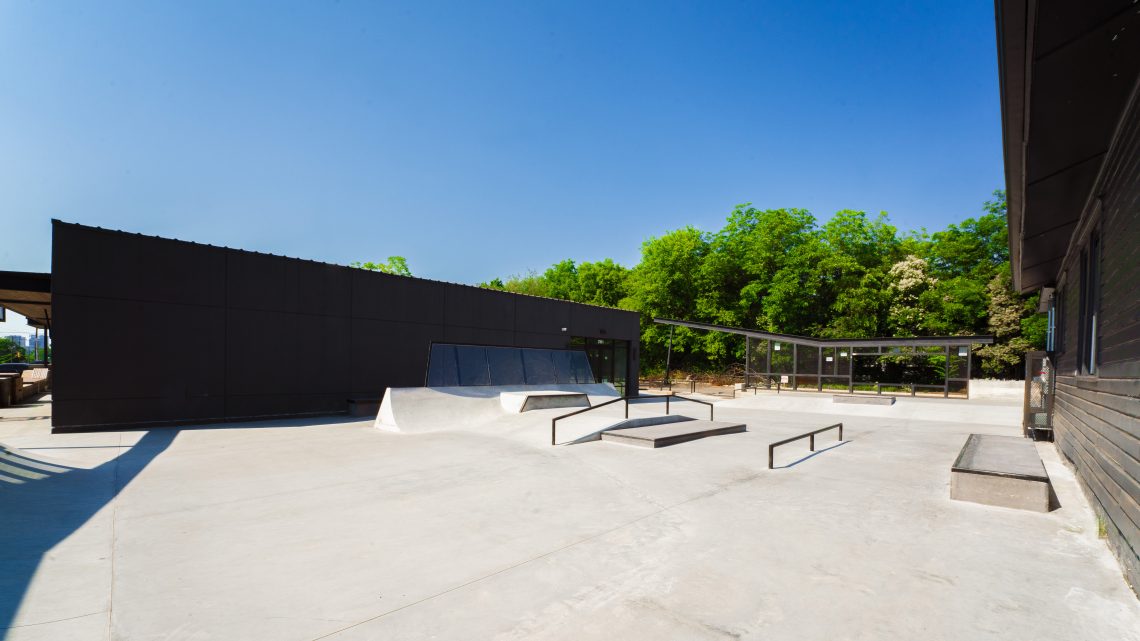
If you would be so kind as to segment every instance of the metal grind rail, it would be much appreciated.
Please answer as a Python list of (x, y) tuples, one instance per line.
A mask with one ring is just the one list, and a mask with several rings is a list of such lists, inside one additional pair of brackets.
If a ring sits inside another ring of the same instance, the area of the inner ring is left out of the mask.
[(768, 449), (768, 469), (774, 469), (774, 451), (776, 447), (806, 438), (809, 439), (809, 450), (815, 452), (815, 435), (833, 429), (838, 429), (838, 441), (843, 441), (843, 423), (838, 423), (829, 426), (786, 439), (769, 444)]
[[(551, 419), (551, 446), (556, 445), (556, 427), (557, 421), (584, 413), (623, 401), (625, 402), (624, 415), (625, 419), (629, 419), (629, 404), (635, 400), (625, 397), (622, 397), (556, 417)], [(709, 406), (710, 412), (709, 421), (713, 420), (714, 414), (714, 408), (713, 403), (696, 399), (670, 394), (665, 396), (666, 415), (670, 414), (670, 400), (673, 396), (681, 400), (702, 404)]]

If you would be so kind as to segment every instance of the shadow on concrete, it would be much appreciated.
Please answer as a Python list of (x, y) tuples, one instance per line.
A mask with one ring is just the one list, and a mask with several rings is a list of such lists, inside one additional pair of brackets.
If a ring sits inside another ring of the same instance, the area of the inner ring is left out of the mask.
[[(169, 447), (178, 434), (178, 429), (149, 430), (134, 446), (124, 446), (125, 451), (116, 458), (91, 469), (77, 468), (39, 459), (33, 454), (0, 446), (0, 569), (0, 638), (4, 638), (12, 626), (21, 603), (45, 555), (80, 528), (109, 503), (151, 462)], [(42, 623), (30, 620), (26, 625)]]
[(815, 451), (806, 456), (784, 465), (777, 465), (772, 468), (775, 469), (785, 469), (795, 466), (823, 453), (837, 448), (852, 442), (849, 440), (845, 440)]
[(1052, 482), (1048, 482), (1049, 500), (1048, 511), (1051, 512), (1061, 508), (1062, 507)]

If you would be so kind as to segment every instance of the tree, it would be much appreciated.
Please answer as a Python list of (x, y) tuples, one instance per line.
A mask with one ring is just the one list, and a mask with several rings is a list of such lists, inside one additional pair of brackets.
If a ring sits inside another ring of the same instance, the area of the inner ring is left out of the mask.
[[(650, 362), (659, 360), (663, 362), (670, 329), (652, 322), (653, 317), (691, 318), (700, 290), (698, 284), (702, 264), (709, 252), (709, 241), (704, 233), (690, 226), (645, 241), (642, 246), (642, 259), (629, 278), (632, 290), (629, 302), (630, 307), (642, 313), (642, 353), (650, 353)], [(674, 346), (682, 355), (698, 344), (695, 333), (679, 327), (675, 332)]]
[(914, 336), (919, 334), (926, 325), (927, 312), (921, 303), (923, 298), (938, 281), (928, 274), (928, 263), (918, 255), (910, 255), (891, 266), (888, 275), (888, 289), (890, 300), (888, 319), (888, 328), (893, 336)]
[(989, 295), (988, 314), (988, 331), (995, 336), (995, 343), (977, 349), (983, 372), (994, 377), (1017, 377), (1017, 371), (1027, 351), (1042, 347), (1045, 332), (1036, 330), (1045, 317), (1036, 313), (1036, 296), (1027, 299), (1014, 292), (1010, 270), (1002, 270), (985, 286)]
[(408, 276), (412, 275), (405, 258), (401, 256), (389, 256), (388, 262), (361, 262), (359, 261), (350, 263), (350, 267), (358, 268), (390, 274)]
[(0, 363), (21, 362), (25, 361), (25, 355), (23, 350), (16, 342), (9, 338), (0, 338)]
[[(822, 225), (805, 209), (758, 209), (746, 203), (733, 207), (721, 229), (710, 233), (687, 226), (644, 241), (639, 263), (630, 270), (608, 259), (594, 263), (564, 259), (542, 272), (483, 282), (484, 287), (634, 310), (642, 313), (642, 364), (647, 369), (663, 366), (670, 328), (651, 322), (654, 317), (675, 318), (778, 332), (837, 338), (889, 336), (1000, 334), (997, 344), (985, 352), (982, 371), (1011, 374), (1021, 351), (1044, 341), (1044, 318), (1032, 313), (1034, 301), (1009, 290), (1005, 194), (998, 190), (983, 206), (983, 214), (931, 233), (924, 230), (900, 234), (884, 212), (874, 216), (858, 210), (840, 210)], [(738, 336), (679, 328), (674, 328), (674, 364), (721, 370), (744, 359), (744, 341)]]
[(544, 272), (542, 276), (546, 289), (546, 296), (568, 300), (577, 300), (579, 295), (578, 270), (574, 260), (567, 259), (553, 265)]
[(983, 283), (987, 282), (1001, 269), (1008, 269), (1008, 234), (1005, 193), (1001, 189), (993, 192), (994, 200), (988, 201), (982, 206), (987, 213), (977, 219), (968, 218), (959, 225), (951, 224), (945, 230), (932, 234), (927, 257), (935, 276), (943, 279), (968, 276)]
[(578, 284), (578, 295), (575, 300), (579, 302), (612, 307), (619, 307), (622, 300), (628, 296), (628, 288), (629, 270), (608, 258), (598, 262), (585, 262), (579, 265), (577, 270)]

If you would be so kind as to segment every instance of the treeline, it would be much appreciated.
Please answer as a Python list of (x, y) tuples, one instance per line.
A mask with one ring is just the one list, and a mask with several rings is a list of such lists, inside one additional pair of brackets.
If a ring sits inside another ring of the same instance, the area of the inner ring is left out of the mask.
[[(884, 213), (872, 217), (861, 211), (842, 210), (821, 226), (807, 209), (760, 210), (746, 204), (735, 207), (720, 230), (708, 233), (689, 226), (644, 241), (639, 263), (631, 269), (609, 260), (579, 263), (567, 258), (545, 270), (479, 284), (485, 287), (634, 310), (642, 313), (642, 368), (647, 371), (662, 368), (669, 329), (651, 322), (653, 317), (667, 317), (818, 337), (855, 337), (994, 334), (997, 344), (977, 350), (978, 365), (987, 376), (1016, 377), (1023, 353), (1044, 345), (1045, 318), (1035, 313), (1037, 296), (1021, 297), (1011, 289), (1004, 192), (999, 191), (983, 206), (984, 214), (938, 231), (900, 234)], [(674, 363), (687, 369), (720, 371), (744, 360), (744, 344), (741, 337), (676, 328), (674, 339)]]

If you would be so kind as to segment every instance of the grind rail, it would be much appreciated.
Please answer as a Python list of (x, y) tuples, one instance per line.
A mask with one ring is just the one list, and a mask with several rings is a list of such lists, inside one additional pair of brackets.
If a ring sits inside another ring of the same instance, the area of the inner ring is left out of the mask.
[(786, 439), (769, 444), (768, 453), (768, 469), (773, 469), (774, 451), (776, 447), (806, 438), (809, 439), (809, 450), (815, 452), (815, 435), (833, 429), (838, 429), (838, 441), (843, 441), (843, 423), (838, 423), (829, 426)]
[[(625, 418), (629, 419), (629, 405), (633, 400), (626, 397), (621, 397), (603, 403), (569, 413), (551, 419), (551, 446), (556, 445), (556, 427), (557, 421), (597, 409), (620, 402), (625, 402), (624, 414)], [(681, 400), (707, 405), (710, 410), (710, 414), (709, 421), (713, 420), (714, 414), (714, 408), (713, 403), (683, 396), (670, 394), (665, 396), (665, 414), (669, 416), (670, 410), (670, 400), (673, 396)]]

